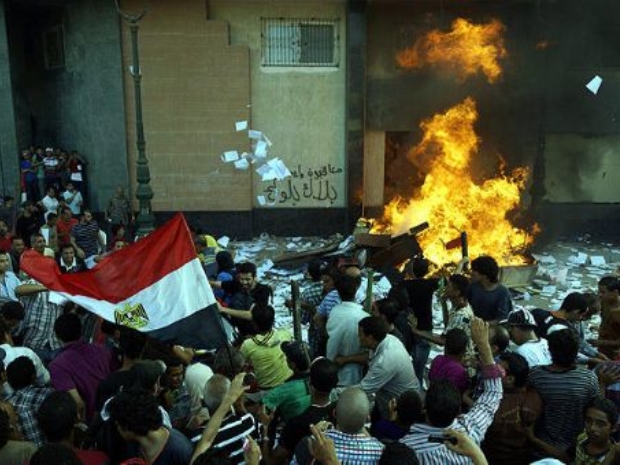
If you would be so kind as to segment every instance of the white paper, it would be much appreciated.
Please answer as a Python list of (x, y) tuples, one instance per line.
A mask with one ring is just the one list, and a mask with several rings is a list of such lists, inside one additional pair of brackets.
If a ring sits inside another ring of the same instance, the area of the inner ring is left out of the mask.
[(253, 130), (251, 128), (248, 132), (248, 137), (251, 139), (258, 140), (262, 139), (262, 132), (257, 130)]
[(217, 241), (217, 242), (221, 247), (225, 248), (228, 246), (230, 239), (228, 236), (221, 236)]
[(557, 289), (556, 286), (551, 285), (547, 285), (545, 286), (544, 286), (541, 292), (543, 294), (553, 294), (555, 293)]
[(246, 121), (239, 121), (235, 123), (235, 127), (237, 132), (243, 131), (247, 129), (248, 127), (248, 122)]
[(277, 180), (282, 180), (287, 177), (292, 176), (290, 172), (283, 162), (278, 158), (274, 158), (267, 163), (271, 168), (275, 174)]
[(261, 140), (262, 141), (258, 141), (254, 150), (254, 155), (259, 158), (263, 158), (266, 157), (268, 147), (266, 142)]
[(266, 202), (265, 196), (259, 195), (257, 196), (257, 200), (260, 206), (265, 206)]
[(602, 256), (590, 256), (590, 261), (593, 267), (594, 266), (602, 266), (606, 264), (605, 258)]
[(592, 94), (597, 95), (603, 80), (602, 79), (599, 75), (597, 75), (586, 84), (586, 87)]
[(223, 153), (221, 157), (222, 161), (227, 162), (225, 163), (232, 162), (239, 160), (239, 156), (238, 152), (236, 150), (232, 151), (227, 151)]
[(241, 170), (245, 170), (249, 168), (249, 163), (247, 159), (243, 158), (240, 159), (234, 162), (235, 168)]

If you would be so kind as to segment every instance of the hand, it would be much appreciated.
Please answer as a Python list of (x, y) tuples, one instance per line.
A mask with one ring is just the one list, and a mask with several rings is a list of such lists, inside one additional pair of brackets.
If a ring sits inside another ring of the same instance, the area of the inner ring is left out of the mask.
[(416, 317), (412, 312), (410, 315), (409, 313), (407, 320), (408, 320), (408, 324), (411, 330), (417, 330), (418, 321)]
[(261, 452), (260, 448), (255, 440), (250, 436), (246, 436), (246, 442), (244, 446), (244, 453), (245, 463), (251, 465), (259, 465), (261, 458)]
[(598, 353), (595, 357), (597, 359), (603, 361), (610, 361), (609, 357), (602, 353)]
[(396, 421), (398, 416), (397, 411), (397, 400), (398, 399), (394, 398), (389, 401), (388, 406), (388, 411), (389, 413), (388, 418), (391, 422), (395, 422)]
[(249, 386), (245, 386), (243, 382), (246, 374), (247, 373), (243, 372), (236, 375), (232, 382), (229, 390), (226, 396), (226, 398), (231, 405), (238, 399), (249, 389)]
[(78, 258), (85, 259), (85, 253), (81, 248), (77, 248), (76, 253), (78, 257)]
[(335, 363), (340, 367), (341, 367), (347, 363), (346, 360), (347, 359), (343, 356), (337, 356), (336, 358), (335, 356), (334, 363)]
[(611, 363), (607, 363), (609, 364), (600, 365), (600, 368), (596, 372), (600, 384), (606, 387), (616, 383), (620, 381), (620, 366)]
[(602, 341), (598, 339), (588, 339), (587, 342), (591, 344), (591, 345), (595, 347), (599, 347), (603, 344), (601, 344)]
[(267, 410), (264, 405), (261, 405), (257, 412), (257, 418), (262, 425), (267, 429), (273, 420), (273, 419), (275, 415), (275, 411), (268, 413)]
[(449, 436), (456, 438), (457, 440), (456, 445), (449, 441), (444, 442), (445, 446), (452, 451), (471, 458), (484, 456), (479, 446), (464, 432), (453, 429), (447, 429), (443, 432)]
[(482, 346), (489, 345), (489, 330), (488, 323), (481, 319), (476, 317), (474, 317), (471, 324), (471, 336), (474, 343), (479, 350)]
[(309, 450), (312, 456), (318, 461), (326, 465), (334, 465), (339, 463), (336, 452), (333, 440), (331, 438), (327, 437), (314, 425), (310, 425), (310, 429), (312, 436), (308, 443)]

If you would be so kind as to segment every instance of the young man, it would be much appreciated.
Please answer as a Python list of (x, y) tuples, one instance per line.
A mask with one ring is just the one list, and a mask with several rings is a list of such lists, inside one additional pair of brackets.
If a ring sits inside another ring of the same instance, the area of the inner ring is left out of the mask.
[(149, 392), (142, 390), (129, 390), (121, 392), (109, 402), (109, 411), (111, 418), (115, 423), (118, 431), (121, 436), (129, 445), (133, 457), (140, 458), (152, 465), (187, 465), (192, 457), (193, 449), (191, 442), (177, 430), (164, 427), (162, 421), (162, 416), (154, 396)]
[(469, 339), (465, 331), (459, 328), (454, 328), (447, 332), (445, 338), (444, 355), (440, 355), (436, 356), (431, 365), (429, 372), (429, 382), (431, 383), (442, 379), (446, 379), (452, 383), (462, 394), (470, 387), (470, 382), (466, 368), (463, 363)]
[(83, 211), (80, 217), (80, 221), (72, 228), (70, 238), (71, 242), (75, 247), (77, 252), (77, 256), (85, 260), (98, 254), (100, 246), (102, 246), (99, 227), (90, 210), (87, 209)]
[(60, 209), (60, 216), (56, 224), (59, 246), (63, 246), (71, 243), (71, 231), (74, 226), (78, 223), (77, 219), (73, 218), (71, 209), (65, 207)]
[(505, 375), (502, 379), (504, 393), (498, 410), (482, 444), (482, 449), (490, 462), (505, 465), (519, 465), (530, 463), (532, 452), (532, 446), (526, 437), (526, 428), (537, 421), (542, 411), (542, 400), (536, 391), (528, 387), (527, 383), (530, 370), (527, 362), (523, 356), (512, 352), (504, 352), (499, 357), (499, 362), (505, 371)]
[(66, 203), (67, 207), (71, 210), (72, 214), (77, 216), (81, 213), (81, 209), (83, 204), (83, 198), (81, 193), (77, 190), (72, 182), (68, 182), (66, 186), (66, 191), (62, 195)]
[(572, 330), (562, 329), (552, 332), (548, 337), (549, 348), (552, 359), (552, 365), (534, 367), (529, 376), (529, 383), (539, 394), (543, 401), (543, 412), (535, 428), (534, 434), (531, 438), (540, 449), (542, 443), (546, 443), (563, 452), (567, 451), (575, 442), (578, 435), (583, 429), (583, 413), (586, 406), (596, 397), (599, 387), (596, 375), (591, 371), (577, 366), (576, 361), (579, 345), (577, 336)]
[(537, 366), (551, 364), (551, 356), (546, 339), (540, 338), (536, 334), (537, 325), (531, 313), (525, 309), (519, 309), (511, 312), (508, 316), (506, 324), (510, 334), (511, 340), (518, 346), (516, 352), (523, 356), (527, 361), (530, 368)]
[(420, 391), (420, 386), (414, 372), (410, 357), (401, 341), (397, 338), (387, 333), (387, 326), (381, 318), (374, 316), (370, 316), (361, 320), (358, 325), (358, 332), (361, 347), (371, 351), (372, 355), (369, 361), (368, 371), (361, 381), (359, 387), (369, 396), (375, 395), (375, 405), (381, 417), (385, 419), (389, 418), (389, 403), (392, 399), (397, 398), (403, 393), (411, 390)]
[(495, 259), (489, 256), (482, 256), (475, 259), (471, 262), (471, 284), (467, 296), (475, 315), (480, 318), (491, 323), (496, 323), (507, 318), (508, 314), (513, 308), (511, 297), (507, 288), (499, 283), (499, 275), (500, 269)]
[[(346, 275), (340, 275), (336, 282), (336, 288), (342, 302), (333, 308), (327, 321), (326, 329), (328, 336), (326, 354), (327, 358), (338, 363), (338, 357), (347, 357), (360, 354), (361, 348), (358, 332), (358, 323), (368, 315), (363, 309), (361, 305), (355, 302), (355, 295), (361, 283), (360, 277), (354, 277)], [(347, 362), (341, 365), (339, 376), (339, 386), (350, 386), (359, 384), (363, 376), (362, 372), (363, 366), (359, 363)]]
[(53, 360), (49, 366), (52, 384), (55, 389), (69, 392), (75, 400), (83, 419), (87, 421), (91, 420), (95, 412), (96, 395), (97, 387), (115, 368), (115, 362), (110, 351), (103, 346), (87, 343), (82, 340), (82, 325), (79, 317), (75, 314), (62, 314), (54, 323), (54, 330), (63, 347), (61, 351)]
[(76, 273), (88, 270), (84, 261), (84, 260), (76, 256), (75, 248), (71, 243), (61, 246), (61, 253), (59, 258), (58, 263), (61, 273), (65, 274), (68, 273)]
[(429, 435), (442, 435), (447, 428), (464, 432), (469, 435), (476, 444), (480, 444), (489, 426), (492, 422), (501, 400), (503, 391), (501, 381), (503, 370), (494, 363), (488, 336), (488, 325), (481, 319), (475, 318), (472, 323), (472, 337), (479, 352), (481, 361), (484, 390), (467, 414), (461, 414), (462, 397), (457, 388), (448, 381), (441, 381), (431, 384), (425, 397), (426, 423), (417, 423), (412, 426), (409, 433), (401, 441), (416, 452), (420, 464), (459, 464), (468, 463), (464, 457), (453, 451), (448, 449), (444, 443), (437, 443), (429, 442)]
[(38, 422), (39, 426), (48, 442), (62, 444), (72, 449), (83, 463), (93, 465), (104, 465), (109, 463), (109, 459), (104, 452), (93, 450), (85, 450), (79, 449), (74, 446), (74, 433), (75, 427), (79, 422), (78, 409), (74, 399), (67, 392), (59, 391), (55, 391), (50, 394), (41, 404), (37, 413)]
[(602, 319), (599, 331), (598, 340), (589, 341), (595, 346), (598, 347), (601, 353), (612, 359), (616, 358), (620, 349), (620, 282), (618, 278), (614, 276), (606, 276), (601, 279), (598, 284), (599, 296), (601, 303), (601, 313)]
[(0, 299), (5, 300), (17, 301), (18, 297), (16, 290), (21, 283), (18, 277), (10, 269), (10, 260), (9, 255), (4, 252), (0, 252)]
[(584, 417), (585, 423), (585, 430), (577, 439), (575, 462), (579, 464), (599, 463), (605, 461), (615, 443), (613, 439), (613, 434), (617, 431), (618, 411), (614, 403), (609, 400), (598, 397), (590, 403), (586, 409)]

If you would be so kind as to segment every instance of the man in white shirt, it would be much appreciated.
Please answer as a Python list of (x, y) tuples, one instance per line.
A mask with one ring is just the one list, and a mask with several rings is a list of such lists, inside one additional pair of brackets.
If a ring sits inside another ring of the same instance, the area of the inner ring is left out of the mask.
[(11, 271), (9, 271), (11, 264), (9, 257), (5, 252), (0, 252), (0, 299), (16, 301), (18, 300), (16, 292), (16, 289), (21, 283), (18, 277)]
[(72, 182), (68, 182), (66, 185), (66, 191), (62, 195), (65, 200), (67, 205), (70, 209), (73, 215), (77, 216), (81, 213), (81, 209), (83, 204), (83, 198), (81, 193), (77, 190)]
[(45, 209), (44, 215), (46, 219), (48, 214), (49, 213), (53, 213), (58, 214), (59, 201), (56, 196), (56, 191), (54, 187), (49, 187), (47, 190), (47, 194), (41, 201)]
[[(0, 348), (5, 354), (3, 361), (4, 365), (7, 366), (18, 357), (25, 356), (33, 362), (35, 368), (36, 376), (35, 384), (38, 386), (44, 386), (49, 384), (50, 380), (50, 375), (37, 354), (27, 347), (14, 347), (9, 328), (5, 324), (1, 319), (0, 322)], [(8, 383), (4, 383), (1, 393), (6, 397), (14, 392)]]
[[(361, 305), (355, 302), (356, 293), (361, 281), (360, 276), (339, 275), (336, 280), (336, 289), (342, 301), (341, 303), (333, 307), (327, 321), (326, 328), (328, 336), (326, 355), (328, 359), (334, 361), (341, 356), (345, 357), (361, 353), (361, 347), (358, 335), (358, 322), (368, 316)], [(358, 363), (346, 363), (339, 369), (339, 386), (350, 386), (359, 384), (362, 378), (362, 365)]]
[(508, 316), (506, 323), (512, 341), (518, 346), (515, 352), (523, 356), (526, 360), (530, 368), (541, 365), (549, 365), (552, 361), (548, 345), (546, 340), (538, 337), (535, 331), (537, 327), (536, 322), (531, 312), (525, 309), (519, 309), (511, 312)]

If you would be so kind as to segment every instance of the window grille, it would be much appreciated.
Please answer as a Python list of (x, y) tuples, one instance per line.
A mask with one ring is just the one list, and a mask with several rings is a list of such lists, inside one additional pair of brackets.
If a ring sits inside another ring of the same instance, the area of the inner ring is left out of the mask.
[(339, 20), (299, 19), (278, 19), (262, 18), (262, 65), (272, 67), (338, 67)]

